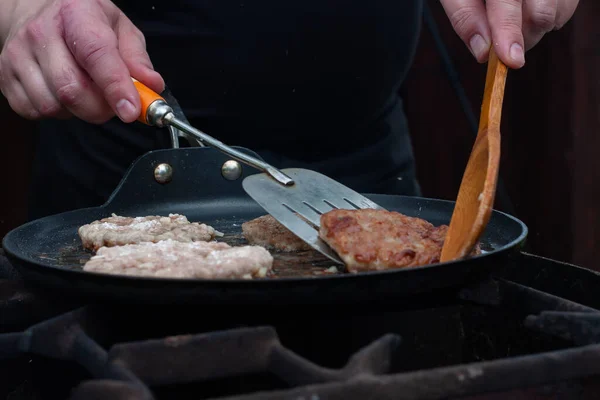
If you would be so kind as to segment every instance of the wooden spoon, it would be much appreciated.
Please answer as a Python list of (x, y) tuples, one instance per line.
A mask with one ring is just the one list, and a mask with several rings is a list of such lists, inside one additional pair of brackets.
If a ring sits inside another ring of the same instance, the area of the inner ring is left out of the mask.
[(457, 199), (441, 255), (441, 262), (460, 259), (470, 254), (477, 243), (490, 218), (495, 197), (500, 157), (500, 123), (505, 84), (507, 73), (507, 67), (499, 60), (492, 47), (490, 50), (484, 96), (481, 111), (478, 133), (462, 180)]

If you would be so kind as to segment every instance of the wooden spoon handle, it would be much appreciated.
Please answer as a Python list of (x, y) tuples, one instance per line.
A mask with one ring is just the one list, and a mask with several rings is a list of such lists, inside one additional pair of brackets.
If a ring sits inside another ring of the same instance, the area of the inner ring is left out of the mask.
[(492, 46), (490, 49), (485, 88), (480, 117), (479, 128), (478, 134), (480, 134), (487, 128), (500, 130), (500, 125), (506, 78), (507, 76), (507, 68), (505, 64), (500, 61)]

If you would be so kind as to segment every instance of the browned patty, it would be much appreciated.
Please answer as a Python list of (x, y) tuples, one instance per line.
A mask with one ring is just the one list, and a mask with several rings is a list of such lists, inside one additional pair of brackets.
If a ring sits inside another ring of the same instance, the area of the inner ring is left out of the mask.
[[(363, 209), (361, 210), (333, 210), (321, 216), (321, 226), (319, 235), (339, 256), (346, 265), (349, 272), (358, 272), (417, 266), (439, 262), (443, 243), (449, 226), (443, 225), (436, 227), (423, 219), (406, 216), (400, 213), (381, 210)], [(474, 252), (479, 253), (479, 247)]]
[(157, 242), (170, 239), (182, 242), (209, 241), (214, 239), (219, 233), (210, 226), (195, 222), (189, 222), (185, 216), (177, 214), (170, 214), (166, 216), (124, 217), (113, 214), (111, 217), (102, 219), (82, 226), (77, 230), (85, 248), (95, 251), (104, 246), (108, 247), (147, 242)]
[(293, 252), (311, 250), (311, 247), (280, 223), (276, 219), (270, 215), (265, 215), (242, 224), (242, 231), (244, 236), (250, 244), (264, 247), (271, 250), (287, 252)]

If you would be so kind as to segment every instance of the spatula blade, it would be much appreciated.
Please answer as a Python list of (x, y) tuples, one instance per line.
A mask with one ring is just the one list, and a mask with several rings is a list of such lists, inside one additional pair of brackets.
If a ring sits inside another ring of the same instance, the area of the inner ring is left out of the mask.
[(297, 168), (290, 168), (281, 170), (295, 181), (294, 186), (283, 186), (268, 175), (263, 173), (249, 176), (245, 178), (242, 185), (245, 191), (274, 218), (313, 248), (337, 263), (344, 264), (329, 246), (319, 238), (318, 233), (321, 215), (333, 209), (383, 209), (382, 207), (359, 193), (324, 175), (314, 171)]

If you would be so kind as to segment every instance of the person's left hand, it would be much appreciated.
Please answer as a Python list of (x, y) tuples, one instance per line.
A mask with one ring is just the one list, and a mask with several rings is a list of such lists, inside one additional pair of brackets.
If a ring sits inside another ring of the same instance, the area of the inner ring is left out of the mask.
[(521, 68), (525, 62), (525, 52), (535, 46), (542, 38), (548, 32), (562, 28), (571, 18), (580, 0), (486, 0), (440, 0), (447, 14), (454, 29), (464, 42), (478, 61), (483, 63), (487, 60), (491, 41), (493, 37), (495, 51), (498, 56), (508, 67), (516, 69)]

